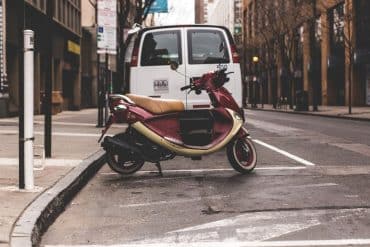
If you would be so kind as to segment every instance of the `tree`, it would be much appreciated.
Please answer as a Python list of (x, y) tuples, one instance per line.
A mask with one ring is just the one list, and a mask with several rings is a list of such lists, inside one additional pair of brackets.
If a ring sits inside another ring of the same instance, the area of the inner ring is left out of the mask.
[[(340, 15), (333, 10), (333, 21), (332, 26), (333, 32), (335, 36), (334, 38), (342, 42), (344, 50), (344, 63), (347, 65), (346, 70), (345, 77), (348, 83), (348, 87), (346, 91), (348, 98), (348, 113), (352, 115), (352, 100), (353, 82), (354, 60), (354, 56), (356, 49), (356, 44), (354, 39), (354, 35), (353, 24), (355, 20), (354, 9), (354, 0), (345, 0), (344, 3), (341, 3), (343, 13)], [(328, 9), (329, 6), (326, 5), (324, 0), (322, 4), (325, 9)]]
[[(124, 28), (128, 28), (132, 27), (134, 23), (142, 24), (148, 16), (149, 10), (155, 0), (119, 0), (119, 15), (118, 19), (119, 29), (118, 37), (119, 43), (119, 49), (118, 53), (117, 60), (119, 66), (118, 71), (118, 81), (121, 85), (124, 81), (124, 57), (126, 49), (126, 46), (124, 38), (124, 34), (123, 32)], [(120, 87), (117, 91), (123, 91)]]
[(311, 9), (308, 8), (310, 1), (308, 0), (277, 0), (273, 1), (269, 0), (260, 0), (256, 2), (255, 10), (257, 14), (254, 18), (255, 25), (258, 32), (255, 32), (256, 38), (256, 45), (260, 47), (265, 43), (267, 54), (267, 58), (270, 60), (274, 60), (276, 52), (278, 54), (278, 58), (283, 66), (284, 70), (283, 69), (286, 81), (282, 82), (286, 85), (284, 92), (288, 95), (281, 95), (288, 98), (289, 105), (293, 109), (293, 85), (295, 72), (301, 64), (297, 58), (299, 54), (299, 47), (302, 37), (303, 24), (306, 22), (311, 14)]

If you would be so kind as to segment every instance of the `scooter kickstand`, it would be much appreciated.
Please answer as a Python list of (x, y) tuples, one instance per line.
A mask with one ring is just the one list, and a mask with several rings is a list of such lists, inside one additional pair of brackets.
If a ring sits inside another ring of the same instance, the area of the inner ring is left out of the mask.
[(159, 176), (163, 177), (162, 169), (160, 163), (161, 162), (156, 162), (155, 165), (158, 169), (159, 175)]

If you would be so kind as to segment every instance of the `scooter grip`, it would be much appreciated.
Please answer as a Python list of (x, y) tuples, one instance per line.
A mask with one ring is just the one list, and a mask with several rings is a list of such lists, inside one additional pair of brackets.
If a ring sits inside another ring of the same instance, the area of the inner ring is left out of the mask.
[(181, 87), (180, 90), (183, 91), (188, 89), (191, 88), (191, 85), (186, 85), (188, 86)]

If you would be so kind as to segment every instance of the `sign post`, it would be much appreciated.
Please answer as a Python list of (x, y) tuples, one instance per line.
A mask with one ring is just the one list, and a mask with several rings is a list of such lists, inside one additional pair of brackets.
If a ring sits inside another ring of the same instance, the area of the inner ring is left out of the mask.
[[(108, 108), (109, 88), (111, 88), (109, 84), (109, 71), (108, 65), (109, 55), (117, 55), (117, 0), (97, 0), (97, 21), (98, 25), (97, 32), (97, 48), (98, 58), (101, 55), (105, 55), (105, 63), (104, 83), (101, 76), (99, 76), (98, 81), (98, 127), (104, 126), (107, 120), (108, 112)], [(100, 74), (100, 59), (98, 59), (98, 68)], [(105, 113), (103, 116), (103, 107), (105, 109)], [(102, 120), (105, 115), (105, 121)]]
[(26, 190), (30, 190), (34, 189), (33, 159), (33, 153), (34, 131), (33, 123), (34, 117), (34, 52), (34, 32), (31, 30), (24, 30), (23, 35), (24, 33), (24, 108), (23, 106), (24, 112), (24, 164), (25, 170), (24, 174), (25, 188)]
[(4, 14), (3, 7), (3, 2), (4, 1), (0, 0), (0, 99), (3, 98), (8, 98), (9, 96), (8, 92), (8, 88), (6, 72), (6, 65), (4, 57), (5, 57), (4, 36), (4, 25), (3, 12)]

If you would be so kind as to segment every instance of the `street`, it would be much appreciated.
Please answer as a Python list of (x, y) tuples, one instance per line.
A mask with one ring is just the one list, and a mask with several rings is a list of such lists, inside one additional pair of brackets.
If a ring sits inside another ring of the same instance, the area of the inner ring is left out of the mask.
[(59, 216), (43, 237), (41, 246), (114, 245), (138, 244), (144, 246), (155, 244), (162, 246), (361, 246), (370, 246), (370, 123), (366, 122), (271, 112), (246, 110), (246, 122), (258, 152), (258, 163), (255, 171), (247, 175), (241, 175), (229, 167), (224, 150), (197, 161), (181, 157), (162, 163), (163, 177), (159, 176), (154, 165), (146, 164), (143, 169), (132, 176), (120, 176), (105, 165), (79, 194), (72, 201), (63, 214)]

